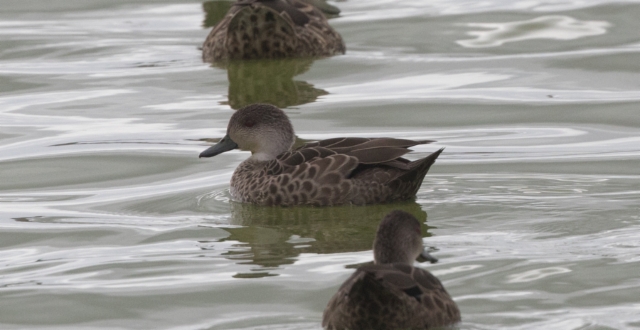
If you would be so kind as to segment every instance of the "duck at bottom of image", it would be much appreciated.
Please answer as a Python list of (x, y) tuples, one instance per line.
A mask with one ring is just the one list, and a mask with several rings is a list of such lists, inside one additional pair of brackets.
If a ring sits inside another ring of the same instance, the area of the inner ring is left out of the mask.
[(459, 309), (439, 280), (428, 271), (413, 266), (413, 261), (438, 261), (424, 250), (422, 243), (422, 234), (419, 221), (412, 215), (404, 211), (394, 210), (384, 217), (378, 228), (373, 246), (374, 264), (359, 267), (342, 285), (330, 300), (324, 312), (322, 326), (326, 329), (348, 329), (353, 330), (376, 329), (427, 329), (455, 324), (461, 320)]

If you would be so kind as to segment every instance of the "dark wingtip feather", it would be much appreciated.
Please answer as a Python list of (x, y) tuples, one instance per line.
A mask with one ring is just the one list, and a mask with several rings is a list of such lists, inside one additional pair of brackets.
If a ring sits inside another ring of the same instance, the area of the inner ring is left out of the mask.
[(421, 182), (426, 175), (430, 168), (435, 162), (439, 155), (443, 152), (445, 148), (442, 148), (434, 152), (425, 158), (414, 161), (409, 164), (409, 167), (411, 167), (411, 170), (401, 176), (400, 178), (406, 180), (418, 180)]
[(444, 150), (445, 149), (444, 147), (432, 153), (426, 157), (422, 159), (417, 160), (412, 163), (416, 164), (418, 166), (423, 166), (423, 164), (427, 164), (432, 165)]

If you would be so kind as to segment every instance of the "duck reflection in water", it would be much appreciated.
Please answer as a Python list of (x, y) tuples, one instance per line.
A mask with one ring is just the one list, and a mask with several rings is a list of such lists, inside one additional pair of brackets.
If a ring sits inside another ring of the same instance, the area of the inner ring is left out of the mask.
[(312, 64), (314, 59), (301, 59), (258, 60), (242, 61), (231, 61), (221, 66), (227, 69), (229, 83), (228, 96), (228, 105), (235, 110), (254, 103), (268, 103), (283, 108), (315, 102), (318, 97), (329, 94), (324, 90), (315, 88), (312, 84), (302, 81), (294, 80), (294, 77), (308, 71)]
[(348, 205), (324, 208), (302, 206), (285, 208), (275, 207), (265, 207), (244, 203), (231, 202), (231, 224), (242, 226), (237, 228), (225, 228), (231, 234), (223, 241), (238, 241), (237, 250), (227, 252), (224, 256), (241, 264), (249, 264), (259, 266), (252, 269), (253, 273), (236, 275), (236, 277), (249, 277), (272, 276), (277, 274), (269, 271), (282, 265), (293, 264), (301, 253), (311, 253), (324, 254), (363, 251), (371, 249), (377, 225), (382, 217), (394, 209), (403, 209), (416, 217), (422, 225), (426, 236), (430, 236), (425, 225), (427, 215), (415, 201), (408, 202), (362, 206), (352, 206)]

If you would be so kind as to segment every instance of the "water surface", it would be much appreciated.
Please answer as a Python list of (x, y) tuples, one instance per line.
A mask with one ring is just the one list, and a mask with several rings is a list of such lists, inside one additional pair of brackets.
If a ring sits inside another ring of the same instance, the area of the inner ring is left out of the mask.
[[(441, 262), (423, 266), (441, 278), (463, 313), (462, 329), (607, 329), (640, 328), (640, 171), (637, 164), (640, 159), (640, 3), (636, 1), (349, 1), (335, 3), (343, 12), (330, 22), (346, 39), (348, 54), (327, 59), (240, 64), (215, 68), (201, 62), (198, 48), (208, 32), (202, 1), (10, 1), (0, 11), (0, 324), (2, 329), (318, 329), (325, 303), (358, 264), (370, 261), (373, 236), (380, 218), (392, 209), (408, 210), (424, 222), (425, 241)], [(416, 147), (411, 159), (447, 147), (426, 178), (415, 201), (388, 205), (324, 208), (265, 208), (231, 202), (228, 190), (231, 172), (248, 155), (237, 150), (208, 160), (196, 158), (211, 142), (222, 137), (233, 109), (258, 101), (275, 103), (287, 111), (301, 140), (342, 136), (384, 136), (438, 140), (435, 144)]]

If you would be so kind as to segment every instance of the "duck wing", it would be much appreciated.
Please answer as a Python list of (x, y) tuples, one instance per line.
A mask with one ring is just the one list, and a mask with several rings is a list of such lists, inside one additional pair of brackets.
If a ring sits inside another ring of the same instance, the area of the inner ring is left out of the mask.
[[(358, 165), (354, 172), (344, 173), (346, 178), (359, 177), (366, 180), (368, 178), (375, 181), (386, 182), (418, 167), (422, 162), (418, 161), (412, 162), (401, 157), (410, 151), (412, 146), (434, 142), (430, 140), (414, 140), (387, 138), (365, 138), (351, 137), (349, 138), (335, 138), (307, 143), (292, 151), (281, 154), (267, 166), (267, 174), (274, 175), (293, 172), (297, 166), (334, 155), (343, 155), (356, 160)], [(429, 166), (435, 162), (436, 154), (431, 160)], [(385, 179), (377, 178), (384, 173)], [(347, 158), (333, 158), (342, 160), (346, 162)]]
[(288, 174), (292, 180), (307, 181), (320, 184), (337, 184), (343, 179), (347, 178), (350, 173), (358, 166), (358, 159), (347, 155), (338, 154), (328, 149), (320, 147), (316, 147), (284, 153), (274, 160), (267, 164), (267, 175), (283, 175)]
[(283, 195), (280, 199), (271, 201), (278, 204), (299, 204), (330, 205), (346, 203), (363, 204), (382, 201), (403, 200), (414, 196), (428, 170), (442, 150), (438, 151), (424, 159), (412, 162), (401, 157), (411, 151), (408, 147), (432, 141), (420, 141), (386, 138), (340, 138), (308, 143), (294, 150), (281, 154), (275, 159), (267, 163), (265, 169), (273, 188), (270, 188), (270, 193)]
[(418, 316), (430, 327), (448, 325), (460, 321), (460, 313), (458, 308), (438, 278), (433, 275), (429, 272), (423, 269), (404, 264), (391, 264), (389, 265), (374, 265), (361, 267), (361, 270), (370, 274), (380, 283), (391, 292), (401, 292), (411, 298), (421, 306)]
[(321, 147), (326, 148), (340, 154), (344, 154), (358, 158), (360, 164), (367, 165), (382, 164), (393, 167), (408, 169), (404, 164), (409, 162), (399, 157), (411, 151), (409, 148), (416, 145), (434, 142), (430, 140), (423, 140), (417, 141), (413, 140), (389, 138), (366, 138), (350, 137), (348, 138), (336, 138), (308, 143), (298, 149), (313, 147)]
[(341, 138), (334, 138), (307, 143), (302, 147), (311, 146), (320, 146), (332, 149), (339, 148), (357, 148), (378, 146), (387, 146), (404, 147), (406, 148), (421, 144), (426, 144), (436, 141), (428, 140), (414, 140), (391, 138), (378, 138), (345, 137)]
[(292, 151), (286, 152), (280, 155), (274, 160), (267, 165), (267, 174), (271, 175), (275, 175), (293, 172), (296, 168), (296, 167), (310, 162), (314, 160), (321, 159), (338, 153), (336, 153), (326, 148), (318, 147), (305, 148), (304, 146)]
[(358, 165), (384, 165), (409, 170), (409, 161), (400, 157), (411, 151), (408, 147), (434, 142), (429, 140), (416, 141), (412, 140), (388, 138), (365, 138), (351, 137), (349, 138), (335, 138), (311, 142), (307, 143), (296, 149), (279, 155), (276, 160), (271, 162), (268, 167), (268, 174), (274, 175), (284, 173), (292, 172), (294, 167), (333, 155), (342, 155), (353, 157), (357, 160)]

